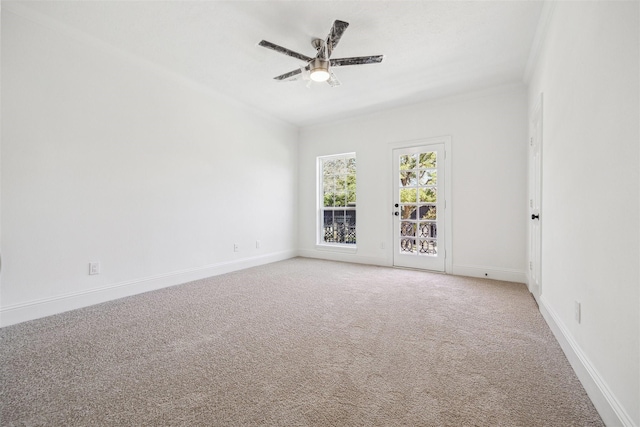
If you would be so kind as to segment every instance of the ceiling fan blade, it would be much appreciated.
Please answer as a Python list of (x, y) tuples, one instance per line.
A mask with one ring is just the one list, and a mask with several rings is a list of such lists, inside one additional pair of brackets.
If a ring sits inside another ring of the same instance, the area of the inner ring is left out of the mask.
[(339, 42), (344, 32), (350, 24), (341, 20), (336, 20), (333, 25), (330, 31), (326, 40), (326, 58), (330, 58), (332, 52), (335, 48)]
[(327, 81), (328, 84), (332, 87), (340, 86), (341, 85), (340, 81), (337, 78), (334, 73), (330, 71), (330, 76), (328, 80)]
[(301, 74), (303, 68), (299, 68), (290, 72), (274, 77), (275, 80), (283, 81), (287, 81), (296, 80), (297, 76)]
[(341, 66), (358, 65), (367, 64), (380, 63), (384, 59), (384, 55), (375, 55), (377, 56), (353, 57), (349, 58), (345, 58), (331, 59), (329, 64), (332, 66)]
[(307, 56), (288, 49), (272, 43), (265, 40), (263, 40), (258, 44), (261, 46), (292, 57), (308, 62), (312, 60), (313, 58)]

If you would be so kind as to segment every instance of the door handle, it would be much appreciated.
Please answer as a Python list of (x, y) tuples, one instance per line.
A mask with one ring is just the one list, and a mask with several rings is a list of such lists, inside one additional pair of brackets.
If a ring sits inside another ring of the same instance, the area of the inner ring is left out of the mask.
[(531, 217), (532, 220), (537, 219), (539, 220), (539, 214), (532, 214)]

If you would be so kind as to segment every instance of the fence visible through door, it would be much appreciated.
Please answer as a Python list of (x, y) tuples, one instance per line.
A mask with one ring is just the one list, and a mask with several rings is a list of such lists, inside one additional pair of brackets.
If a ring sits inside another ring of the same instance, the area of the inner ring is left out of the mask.
[(445, 149), (444, 144), (432, 144), (420, 146), (393, 149), (394, 193), (393, 197), (394, 209), (394, 266), (425, 269), (445, 272), (444, 220), (445, 200), (444, 183)]

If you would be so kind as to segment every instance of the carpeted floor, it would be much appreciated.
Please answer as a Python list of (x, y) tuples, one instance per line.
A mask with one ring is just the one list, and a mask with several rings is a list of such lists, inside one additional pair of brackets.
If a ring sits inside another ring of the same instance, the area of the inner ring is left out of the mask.
[(1, 426), (153, 426), (162, 425), (239, 426), (244, 425), (331, 426), (599, 426), (603, 424), (524, 285), (362, 265), (297, 258), (81, 309), (0, 329)]

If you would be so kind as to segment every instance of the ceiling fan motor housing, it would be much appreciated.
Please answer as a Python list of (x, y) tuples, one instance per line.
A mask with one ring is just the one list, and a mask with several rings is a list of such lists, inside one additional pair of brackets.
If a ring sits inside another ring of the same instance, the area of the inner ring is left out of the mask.
[(314, 58), (309, 64), (310, 70), (312, 73), (317, 70), (318, 71), (324, 70), (324, 71), (328, 72), (329, 66), (329, 62), (330, 61), (317, 58)]

